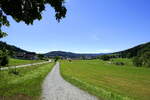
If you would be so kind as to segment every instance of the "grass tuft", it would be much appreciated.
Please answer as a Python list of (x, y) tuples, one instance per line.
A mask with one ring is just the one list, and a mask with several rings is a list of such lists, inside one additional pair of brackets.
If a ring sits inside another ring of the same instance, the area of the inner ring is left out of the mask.
[(49, 63), (51, 64), (46, 64), (34, 66), (29, 67), (25, 68), (19, 68), (16, 70), (20, 73), (17, 75), (10, 73), (9, 74), (9, 70), (5, 71), (1, 71), (0, 74), (0, 100), (10, 100), (9, 98), (14, 98), (13, 100), (19, 100), (15, 98), (20, 98), (21, 97), (25, 99), (23, 100), (38, 100), (40, 98), (41, 92), (41, 86), (43, 82), (43, 81), (46, 76), (50, 71), (54, 65), (54, 63)]

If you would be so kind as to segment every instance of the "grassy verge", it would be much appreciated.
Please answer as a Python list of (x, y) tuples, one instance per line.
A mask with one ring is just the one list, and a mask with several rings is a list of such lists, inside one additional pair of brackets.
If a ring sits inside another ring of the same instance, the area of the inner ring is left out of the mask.
[(110, 64), (107, 62), (96, 60), (90, 60), (88, 61), (71, 61), (73, 62), (63, 61), (61, 63), (61, 73), (65, 80), (66, 80), (80, 88), (87, 91), (92, 94), (95, 95), (100, 98), (106, 100), (150, 100), (150, 77), (149, 79), (150, 73), (150, 69), (148, 68), (138, 68), (131, 66), (126, 65), (124, 66), (119, 66), (112, 64)]
[(26, 60), (16, 59), (10, 58), (9, 65), (7, 66), (13, 66), (27, 64), (29, 64), (41, 62), (44, 60)]
[(43, 81), (46, 76), (50, 71), (52, 68), (54, 64), (55, 63), (49, 63), (51, 64), (46, 64), (35, 66), (33, 66), (25, 68), (18, 68), (17, 71), (19, 71), (19, 75), (15, 75), (8, 72), (10, 71), (1, 71), (0, 74), (0, 100), (39, 100), (41, 93), (41, 86)]

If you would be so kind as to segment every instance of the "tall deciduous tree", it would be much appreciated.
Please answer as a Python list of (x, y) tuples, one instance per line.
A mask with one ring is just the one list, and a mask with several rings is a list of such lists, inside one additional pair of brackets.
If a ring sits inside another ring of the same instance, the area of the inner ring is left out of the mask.
[(39, 20), (43, 19), (42, 18), (41, 12), (44, 10), (45, 10), (45, 6), (46, 4), (49, 5), (55, 9), (56, 15), (55, 13), (56, 20), (60, 21), (60, 19), (64, 18), (66, 14), (67, 10), (65, 6), (64, 5), (64, 0), (0, 0), (0, 38), (1, 38), (7, 35), (6, 33), (1, 30), (2, 26), (9, 26), (9, 22), (7, 18), (7, 16), (10, 16), (17, 22), (23, 21), (24, 22), (28, 25), (31, 24), (33, 24), (34, 20), (38, 19)]

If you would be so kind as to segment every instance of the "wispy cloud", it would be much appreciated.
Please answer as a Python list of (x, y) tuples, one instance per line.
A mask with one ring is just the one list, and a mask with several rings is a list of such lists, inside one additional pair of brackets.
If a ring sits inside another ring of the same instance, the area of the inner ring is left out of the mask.
[(92, 39), (96, 41), (100, 40), (99, 36), (98, 35), (94, 35), (93, 34)]
[(98, 50), (97, 53), (110, 53), (114, 52), (114, 50), (106, 49), (100, 49), (102, 50)]
[[(99, 34), (92, 32), (88, 34), (90, 34), (91, 35), (89, 35), (91, 40), (97, 41), (101, 39), (101, 38), (100, 34)], [(93, 34), (91, 34), (91, 33), (92, 33)]]

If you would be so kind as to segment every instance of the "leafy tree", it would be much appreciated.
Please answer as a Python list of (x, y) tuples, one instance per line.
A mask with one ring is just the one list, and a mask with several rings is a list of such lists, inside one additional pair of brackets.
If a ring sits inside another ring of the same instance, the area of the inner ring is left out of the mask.
[(44, 58), (44, 55), (42, 54), (38, 54), (38, 58), (41, 60), (45, 59)]
[(8, 52), (7, 50), (2, 50), (4, 51), (0, 50), (0, 66), (4, 66), (8, 65), (9, 61)]
[(5, 66), (8, 65), (9, 61), (8, 55), (6, 55), (1, 58), (3, 59), (0, 59), (1, 61), (1, 65), (0, 63), (1, 66)]
[(55, 56), (54, 59), (56, 63), (60, 58), (61, 60), (61, 57), (57, 56)]
[(67, 10), (64, 5), (64, 0), (0, 0), (0, 38), (5, 37), (3, 36), (7, 36), (7, 34), (1, 30), (1, 27), (4, 26), (8, 26), (10, 25), (8, 20), (7, 17), (8, 16), (10, 16), (17, 22), (23, 21), (24, 22), (28, 25), (31, 24), (33, 24), (34, 20), (40, 20), (42, 19), (42, 15), (41, 14), (44, 9), (45, 11), (45, 5), (49, 5), (53, 8), (54, 8), (56, 13), (55, 14), (56, 20), (60, 21), (61, 19), (65, 17)]
[(143, 59), (143, 65), (147, 67), (150, 67), (150, 52), (145, 52), (142, 56), (141, 58)]
[(133, 60), (133, 64), (137, 67), (141, 67), (142, 65), (142, 61), (141, 57), (134, 57)]
[[(7, 28), (10, 24), (9, 21), (7, 17), (10, 16), (17, 22), (21, 22), (22, 21), (26, 23), (24, 24), (30, 25), (28, 24), (33, 24), (34, 20), (41, 20), (42, 18), (42, 11), (45, 10), (45, 5), (49, 5), (53, 8), (55, 9), (55, 16), (57, 21), (58, 19), (58, 22), (63, 18), (65, 17), (67, 10), (65, 6), (64, 5), (64, 0), (0, 0), (0, 38), (7, 36), (7, 33), (3, 32), (2, 30), (2, 26), (7, 26)], [(6, 54), (5, 53), (5, 52), (1, 51), (0, 56), (1, 54), (1, 56), (0, 60), (2, 65), (9, 62), (7, 62), (8, 58)]]
[(146, 52), (141, 55), (136, 57), (134, 57), (133, 62), (134, 65), (138, 67), (141, 66), (143, 66), (150, 67), (150, 52)]
[(101, 58), (99, 59), (106, 61), (110, 60), (110, 56), (108, 55), (103, 55), (99, 57)]

